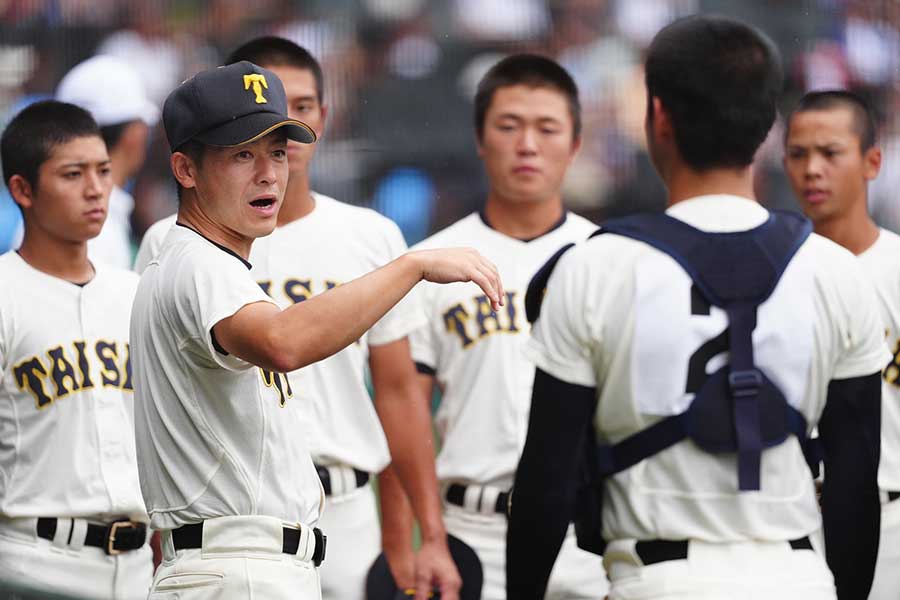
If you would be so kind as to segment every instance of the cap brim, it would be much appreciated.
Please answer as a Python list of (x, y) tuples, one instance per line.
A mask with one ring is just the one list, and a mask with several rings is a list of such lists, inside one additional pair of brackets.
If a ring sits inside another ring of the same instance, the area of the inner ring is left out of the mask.
[(228, 147), (241, 145), (253, 142), (280, 128), (285, 128), (289, 139), (302, 143), (314, 143), (317, 138), (315, 133), (309, 126), (302, 122), (294, 119), (285, 119), (280, 115), (269, 112), (246, 115), (196, 135), (193, 139), (208, 145)]

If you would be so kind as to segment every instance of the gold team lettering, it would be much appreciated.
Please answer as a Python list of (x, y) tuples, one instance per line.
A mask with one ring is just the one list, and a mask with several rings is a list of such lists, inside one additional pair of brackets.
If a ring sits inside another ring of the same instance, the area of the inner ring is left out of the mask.
[(38, 409), (43, 409), (56, 401), (75, 393), (92, 389), (96, 385), (126, 391), (133, 391), (129, 344), (106, 340), (98, 340), (92, 344), (79, 340), (72, 342), (71, 347), (58, 345), (46, 351), (45, 355), (35, 355), (21, 361), (13, 367), (13, 375), (18, 388), (31, 394)]
[(255, 102), (258, 104), (267, 103), (267, 99), (263, 96), (262, 92), (263, 88), (268, 89), (268, 85), (263, 74), (246, 74), (243, 76), (244, 88), (246, 90), (250, 90), (252, 85), (252, 90), (255, 95)]
[(442, 316), (447, 331), (459, 338), (463, 348), (468, 348), (475, 342), (497, 333), (504, 333), (515, 334), (521, 331), (521, 325), (518, 321), (519, 312), (516, 307), (517, 292), (506, 292), (505, 308), (499, 314), (492, 309), (489, 299), (484, 295), (474, 296), (470, 303), (457, 303), (445, 311)]
[(883, 372), (883, 377), (886, 382), (896, 387), (900, 387), (900, 338), (895, 343), (892, 352), (892, 359), (885, 368)]

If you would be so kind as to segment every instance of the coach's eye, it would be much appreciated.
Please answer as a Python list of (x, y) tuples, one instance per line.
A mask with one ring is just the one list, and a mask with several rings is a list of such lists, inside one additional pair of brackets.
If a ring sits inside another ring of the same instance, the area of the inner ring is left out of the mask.
[(63, 173), (63, 178), (71, 180), (77, 179), (81, 175), (81, 171), (71, 171)]
[(244, 150), (236, 153), (236, 157), (240, 159), (251, 159), (252, 157), (252, 153), (246, 150)]
[(273, 152), (273, 156), (280, 159), (285, 157), (287, 152), (283, 149), (279, 149), (274, 151)]

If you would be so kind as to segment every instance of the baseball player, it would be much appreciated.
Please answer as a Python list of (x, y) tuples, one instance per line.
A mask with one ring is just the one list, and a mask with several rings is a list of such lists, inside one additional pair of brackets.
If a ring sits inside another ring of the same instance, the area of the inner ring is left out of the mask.
[[(415, 392), (415, 371), (410, 359), (406, 334), (423, 323), (419, 312), (405, 300), (387, 315), (356, 343), (327, 359), (290, 374), (293, 389), (302, 406), (303, 433), (323, 483), (326, 495), (325, 508), (319, 524), (329, 535), (329, 559), (321, 568), (323, 598), (341, 600), (362, 599), (366, 572), (381, 550), (380, 526), (374, 493), (368, 482), (372, 473), (380, 473), (393, 457), (399, 471), (406, 477), (423, 531), (423, 547), (418, 554), (420, 586), (427, 588), (435, 576), (449, 590), (455, 577), (448, 554), (432, 457), (418, 449), (432, 446), (429, 412)], [(316, 145), (292, 143), (288, 147), (289, 181), (274, 233), (255, 242), (250, 259), (253, 277), (281, 305), (288, 306), (360, 276), (400, 256), (407, 248), (397, 225), (373, 211), (347, 205), (310, 189), (309, 167)], [(321, 136), (328, 108), (323, 103), (323, 76), (320, 65), (308, 51), (283, 38), (262, 36), (234, 51), (227, 62), (249, 61), (273, 71), (285, 85), (289, 115), (306, 123)], [(137, 268), (142, 268), (159, 247), (175, 217), (150, 227), (140, 247)], [(376, 397), (372, 405), (363, 375), (368, 363)], [(379, 415), (391, 435), (386, 440)]]
[[(674, 22), (659, 32), (649, 46), (645, 67), (648, 107), (645, 127), (650, 155), (669, 192), (667, 214), (633, 217), (604, 224), (602, 233), (561, 255), (552, 272), (527, 351), (537, 365), (528, 436), (515, 480), (507, 549), (508, 594), (517, 599), (540, 598), (574, 504), (577, 468), (586, 457), (600, 485), (589, 509), (601, 510), (605, 565), (611, 581), (610, 598), (835, 599), (861, 599), (868, 594), (878, 543), (879, 502), (877, 484), (881, 370), (888, 358), (874, 295), (847, 250), (811, 232), (811, 224), (796, 213), (769, 213), (754, 200), (750, 165), (773, 122), (782, 79), (778, 51), (764, 35), (745, 24), (724, 18), (700, 16)], [(824, 449), (825, 481), (820, 515), (811, 468), (816, 466)], [(820, 529), (823, 517), (828, 562), (812, 549), (810, 536)], [(543, 291), (538, 279), (528, 298), (533, 315)], [(809, 436), (817, 425), (820, 439)]]
[(864, 275), (875, 288), (888, 346), (895, 355), (882, 372), (881, 458), (878, 475), (882, 501), (879, 551), (870, 599), (881, 600), (895, 597), (900, 586), (900, 501), (900, 446), (900, 354), (900, 272), (895, 259), (900, 253), (900, 236), (876, 226), (867, 212), (867, 186), (879, 173), (882, 152), (876, 143), (876, 125), (869, 106), (858, 96), (848, 91), (818, 91), (804, 96), (789, 118), (785, 141), (784, 166), (798, 201), (806, 214), (813, 222), (816, 232), (845, 247), (858, 257)]
[[(588, 221), (564, 210), (560, 190), (565, 173), (580, 146), (580, 112), (576, 84), (565, 70), (549, 58), (525, 54), (508, 57), (494, 66), (480, 82), (475, 99), (475, 121), (478, 149), (490, 182), (485, 207), (422, 242), (418, 249), (470, 243), (497, 264), (507, 287), (505, 309), (493, 311), (487, 298), (471, 285), (424, 286), (420, 295), (429, 323), (411, 335), (412, 352), (427, 399), (437, 383), (443, 396), (435, 418), (442, 445), (436, 461), (445, 509), (444, 515), (447, 531), (473, 548), (481, 560), (484, 574), (483, 599), (506, 599), (504, 570), (505, 560), (506, 509), (515, 468), (525, 437), (533, 370), (522, 353), (529, 326), (525, 318), (524, 295), (531, 276), (557, 249), (569, 242), (585, 239), (596, 228)], [(607, 588), (600, 557), (576, 548), (574, 535), (569, 535), (553, 576), (548, 598), (602, 598)], [(406, 545), (385, 550), (396, 578), (402, 578), (408, 560), (408, 535), (391, 535)], [(403, 512), (385, 506), (384, 517), (403, 527)], [(390, 489), (382, 491), (384, 504), (393, 497)]]
[(325, 495), (310, 456), (302, 418), (302, 401), (286, 374), (323, 359), (356, 341), (421, 279), (446, 282), (476, 280), (497, 308), (504, 292), (494, 267), (471, 249), (408, 253), (374, 272), (283, 310), (254, 282), (248, 260), (253, 239), (272, 233), (288, 179), (288, 139), (304, 143), (316, 141), (315, 131), (300, 121), (288, 118), (285, 90), (275, 73), (245, 61), (195, 74), (169, 95), (162, 116), (172, 152), (171, 167), (180, 188), (179, 220), (143, 273), (134, 304), (131, 333), (137, 394), (136, 431), (141, 486), (154, 528), (162, 530), (163, 561), (154, 578), (151, 598), (166, 598), (187, 588), (195, 598), (320, 598), (318, 566), (325, 557), (325, 537), (317, 525)]
[(134, 206), (134, 198), (122, 188), (138, 173), (144, 162), (149, 131), (158, 122), (159, 110), (145, 95), (142, 81), (133, 67), (120, 59), (106, 55), (96, 55), (77, 65), (64, 76), (57, 89), (56, 99), (83, 107), (90, 112), (99, 125), (111, 159), (112, 177), (114, 184), (109, 203), (109, 217), (100, 234), (88, 243), (89, 256), (93, 262), (102, 262), (124, 269), (132, 267), (132, 253), (130, 217)]
[(88, 261), (86, 241), (98, 235), (105, 221), (112, 182), (110, 160), (97, 124), (83, 108), (55, 101), (43, 101), (27, 107), (10, 122), (0, 140), (4, 179), (24, 217), (25, 232), (21, 249), (0, 256), (0, 421), (0, 578), (48, 592), (100, 599), (139, 599), (147, 596), (153, 569), (146, 514), (139, 490), (133, 430), (133, 383), (129, 343), (130, 309), (137, 283), (135, 274)]

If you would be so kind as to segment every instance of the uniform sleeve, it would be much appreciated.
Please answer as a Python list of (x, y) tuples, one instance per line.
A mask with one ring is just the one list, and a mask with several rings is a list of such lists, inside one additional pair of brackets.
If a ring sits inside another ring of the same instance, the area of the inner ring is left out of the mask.
[(213, 361), (222, 368), (235, 371), (243, 370), (254, 366), (241, 359), (217, 349), (211, 330), (218, 322), (235, 314), (244, 306), (258, 302), (276, 303), (263, 292), (259, 285), (254, 281), (246, 267), (234, 258), (223, 253), (219, 260), (199, 265), (180, 278), (176, 290), (183, 321), (188, 337), (197, 342), (195, 349), (200, 355)]
[[(396, 341), (405, 337), (425, 323), (425, 318), (419, 298), (419, 286), (416, 286), (393, 308), (386, 314), (368, 331), (368, 343), (373, 346), (383, 345)], [(407, 251), (407, 246), (400, 230), (392, 221), (385, 221), (384, 233), (383, 255), (376, 258), (377, 265), (382, 266), (395, 259)]]
[(141, 274), (150, 262), (158, 256), (160, 249), (165, 238), (171, 228), (176, 221), (173, 215), (155, 223), (145, 232), (136, 255), (133, 269), (136, 273)]
[(541, 370), (564, 382), (589, 387), (597, 385), (591, 350), (595, 342), (591, 340), (584, 306), (586, 275), (581, 267), (577, 247), (560, 259), (548, 282), (539, 317), (532, 328), (531, 337), (525, 348), (526, 354)]
[(435, 312), (433, 308), (434, 297), (432, 291), (435, 284), (429, 283), (419, 283), (414, 290), (423, 316), (422, 324), (409, 334), (411, 356), (416, 365), (419, 372), (434, 375), (438, 368), (438, 336), (433, 329), (435, 324), (428, 319), (434, 319)]
[(884, 328), (878, 308), (876, 293), (870, 283), (864, 277), (854, 261), (853, 267), (842, 281), (844, 302), (843, 307), (846, 325), (843, 332), (839, 357), (835, 365), (833, 379), (846, 379), (868, 375), (874, 372), (880, 372), (891, 359), (891, 355), (885, 343)]

